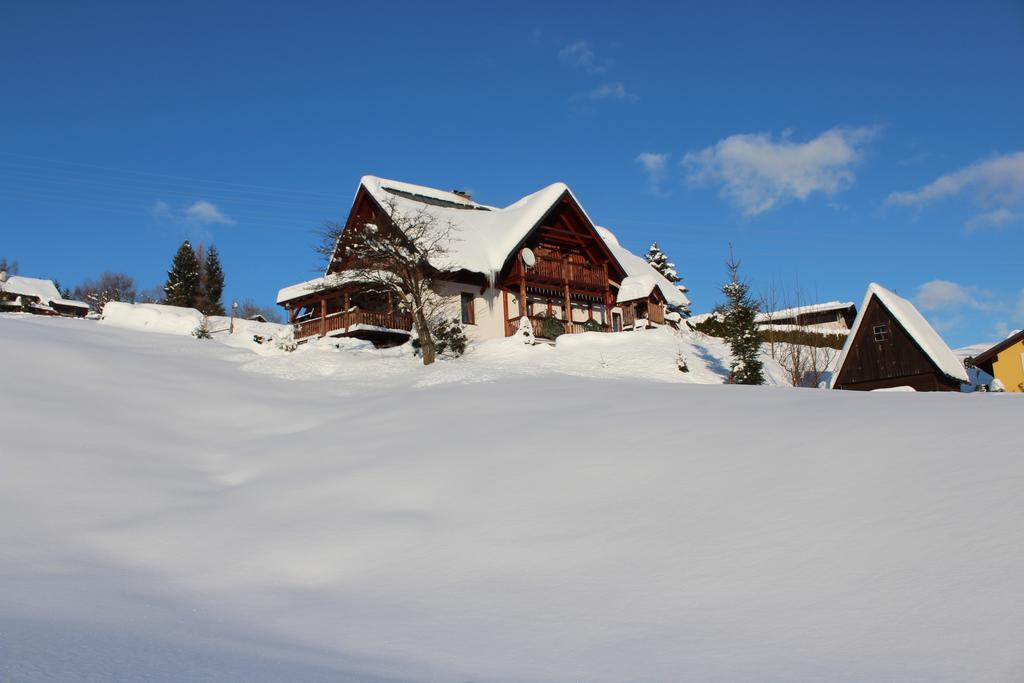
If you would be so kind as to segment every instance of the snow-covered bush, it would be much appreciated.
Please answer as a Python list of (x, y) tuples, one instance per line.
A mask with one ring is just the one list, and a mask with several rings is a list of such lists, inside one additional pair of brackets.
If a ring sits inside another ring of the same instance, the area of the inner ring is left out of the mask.
[(434, 329), (434, 337), (438, 354), (443, 354), (447, 353), (456, 356), (462, 355), (465, 351), (468, 344), (468, 340), (462, 323), (457, 319), (443, 321)]
[[(440, 355), (460, 356), (464, 353), (468, 345), (468, 338), (461, 322), (456, 319), (445, 319), (437, 323), (431, 333), (436, 353)], [(417, 355), (422, 354), (422, 345), (418, 335), (411, 340), (412, 347)]]
[(603, 331), (603, 327), (597, 320), (593, 319), (589, 319), (581, 325), (585, 331), (590, 332), (599, 332)]
[(198, 326), (193, 330), (192, 335), (198, 339), (211, 339), (212, 337), (209, 329), (208, 318), (204, 316), (199, 326)]

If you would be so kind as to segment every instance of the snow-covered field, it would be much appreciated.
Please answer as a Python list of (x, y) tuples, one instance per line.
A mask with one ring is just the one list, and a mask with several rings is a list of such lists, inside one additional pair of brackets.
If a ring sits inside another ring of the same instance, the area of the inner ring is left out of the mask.
[[(1019, 396), (997, 395), (834, 392), (717, 385), (726, 355), (719, 341), (651, 332), (577, 336), (554, 346), (528, 348), (512, 340), (480, 345), (464, 358), (424, 368), (402, 350), (377, 351), (354, 344), (285, 354), (250, 342), (256, 323), (229, 339), (214, 320), (214, 341), (88, 321), (11, 315), (0, 318), (0, 680), (627, 681), (726, 680), (1020, 680), (1024, 675), (1024, 471)], [(675, 369), (681, 352), (692, 372)]]

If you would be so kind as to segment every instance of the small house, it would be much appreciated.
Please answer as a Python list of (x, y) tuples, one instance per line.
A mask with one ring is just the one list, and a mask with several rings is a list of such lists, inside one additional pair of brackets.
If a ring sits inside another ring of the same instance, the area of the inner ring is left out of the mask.
[(965, 367), (911, 302), (875, 283), (871, 283), (839, 357), (832, 383), (832, 389), (867, 390), (907, 386), (919, 391), (959, 391), (961, 384), (969, 382)]
[(830, 301), (830, 302), (806, 305), (779, 310), (760, 313), (756, 316), (756, 321), (760, 326), (785, 327), (798, 327), (805, 328), (809, 331), (836, 332), (845, 332), (850, 329), (856, 317), (857, 309), (853, 302)]
[(1024, 330), (1019, 330), (967, 362), (1001, 382), (1006, 392), (1024, 392)]
[(89, 305), (83, 302), (63, 298), (51, 280), (16, 276), (9, 276), (5, 273), (0, 273), (0, 311), (17, 312), (26, 312), (41, 315), (57, 315), (69, 317), (84, 317), (89, 311)]

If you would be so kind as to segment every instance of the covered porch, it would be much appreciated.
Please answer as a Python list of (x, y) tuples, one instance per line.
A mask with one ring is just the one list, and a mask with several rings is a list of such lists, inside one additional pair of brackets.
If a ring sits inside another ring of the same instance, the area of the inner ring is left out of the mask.
[(315, 338), (343, 336), (366, 339), (378, 346), (393, 346), (403, 343), (409, 339), (413, 325), (412, 315), (403, 309), (403, 302), (395, 301), (390, 291), (381, 291), (363, 283), (347, 282), (340, 284), (330, 284), (330, 278), (322, 278), (281, 290), (277, 302), (287, 310), (295, 341), (301, 343)]

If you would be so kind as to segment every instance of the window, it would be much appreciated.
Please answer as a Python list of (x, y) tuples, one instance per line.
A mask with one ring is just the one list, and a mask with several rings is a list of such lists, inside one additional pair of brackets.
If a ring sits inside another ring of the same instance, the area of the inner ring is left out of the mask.
[(461, 322), (464, 324), (475, 324), (475, 299), (472, 293), (461, 293)]
[(874, 340), (877, 342), (886, 341), (889, 337), (889, 331), (887, 325), (883, 324), (884, 325), (877, 325), (873, 327)]

